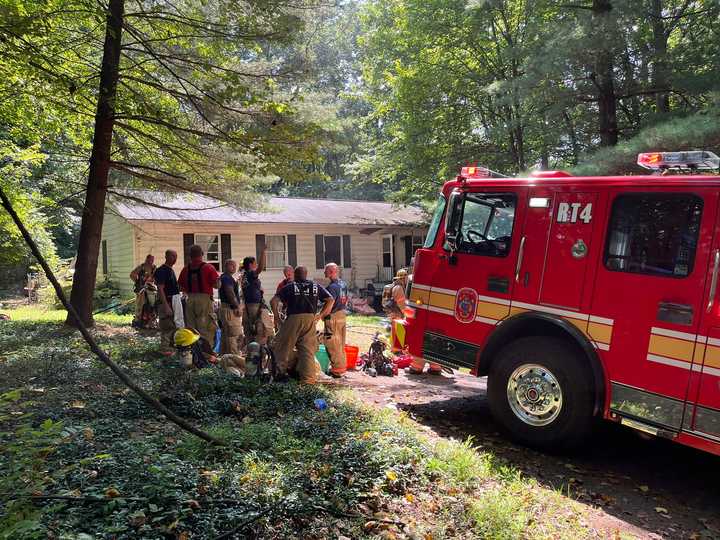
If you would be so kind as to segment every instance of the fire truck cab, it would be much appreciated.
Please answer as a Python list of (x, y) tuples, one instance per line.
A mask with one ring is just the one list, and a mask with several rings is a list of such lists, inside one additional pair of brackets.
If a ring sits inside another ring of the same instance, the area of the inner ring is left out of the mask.
[(720, 292), (717, 285), (720, 268), (720, 176), (699, 175), (700, 170), (719, 169), (720, 159), (709, 151), (641, 154), (637, 163), (656, 172), (648, 176), (576, 177), (561, 171), (542, 171), (525, 178), (495, 178), (482, 167), (464, 167), (460, 175), (443, 186), (424, 247), (417, 251), (406, 319), (394, 322), (393, 334), (397, 345), (414, 356), (452, 368), (469, 368), (476, 376), (488, 376), (488, 399), (492, 413), (502, 428), (517, 441), (536, 447), (555, 449), (574, 446), (586, 438), (595, 418), (600, 417), (720, 455)]

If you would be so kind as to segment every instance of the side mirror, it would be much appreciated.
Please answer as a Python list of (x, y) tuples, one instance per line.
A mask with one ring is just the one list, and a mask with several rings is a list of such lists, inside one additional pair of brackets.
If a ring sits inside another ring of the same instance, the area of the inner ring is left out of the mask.
[(445, 219), (445, 241), (451, 251), (457, 250), (457, 242), (460, 229), (460, 224), (464, 197), (464, 193), (459, 190), (453, 190), (450, 195), (447, 207)]

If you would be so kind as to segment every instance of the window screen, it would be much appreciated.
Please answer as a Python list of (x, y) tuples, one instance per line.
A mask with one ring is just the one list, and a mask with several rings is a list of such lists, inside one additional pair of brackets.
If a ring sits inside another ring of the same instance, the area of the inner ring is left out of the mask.
[(392, 267), (392, 239), (390, 236), (382, 237), (383, 264), (383, 267), (387, 268)]
[(472, 193), (466, 195), (458, 240), (458, 252), (502, 257), (507, 256), (510, 250), (516, 203), (516, 195), (499, 193), (487, 194)]
[(266, 255), (266, 263), (268, 268), (282, 268), (287, 264), (286, 241), (286, 237), (283, 235), (266, 235), (265, 240), (267, 248)]
[(703, 202), (700, 197), (690, 194), (645, 194), (619, 195), (613, 203), (605, 255), (605, 265), (609, 270), (679, 278), (686, 277), (692, 272), (702, 214)]
[(202, 247), (204, 253), (205, 261), (213, 265), (216, 270), (220, 271), (220, 252), (219, 235), (195, 234), (195, 244), (196, 244)]

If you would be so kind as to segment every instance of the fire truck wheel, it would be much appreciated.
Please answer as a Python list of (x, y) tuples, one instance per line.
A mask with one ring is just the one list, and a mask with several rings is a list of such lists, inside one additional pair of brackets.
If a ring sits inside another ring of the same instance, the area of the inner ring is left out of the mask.
[(566, 450), (577, 446), (584, 441), (591, 427), (594, 401), (594, 388), (591, 370), (584, 355), (570, 343), (558, 338), (526, 337), (513, 342), (503, 348), (494, 359), (488, 379), (488, 399), (493, 416), (510, 436), (522, 444), (547, 450)]

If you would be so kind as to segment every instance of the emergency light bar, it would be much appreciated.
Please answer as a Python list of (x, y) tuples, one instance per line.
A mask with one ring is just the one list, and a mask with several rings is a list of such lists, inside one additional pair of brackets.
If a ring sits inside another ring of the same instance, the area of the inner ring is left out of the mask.
[(637, 164), (644, 168), (654, 170), (678, 169), (697, 170), (717, 169), (720, 168), (720, 158), (712, 152), (706, 151), (687, 151), (683, 152), (664, 152), (644, 153), (638, 154)]
[(466, 166), (461, 168), (460, 176), (467, 178), (490, 178), (491, 174), (490, 170), (484, 167), (474, 166)]

